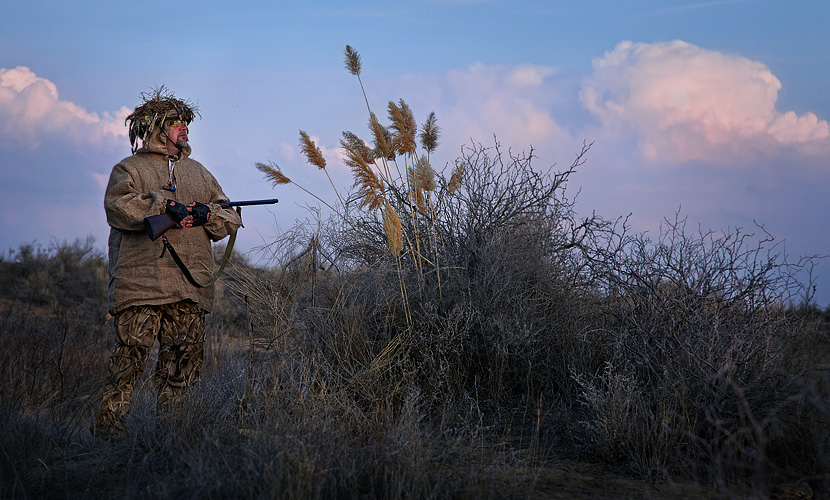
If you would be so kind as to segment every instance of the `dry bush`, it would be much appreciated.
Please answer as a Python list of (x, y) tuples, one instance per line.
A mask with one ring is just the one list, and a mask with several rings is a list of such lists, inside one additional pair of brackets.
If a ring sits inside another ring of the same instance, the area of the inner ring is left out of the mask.
[[(531, 167), (533, 154), (519, 155), (475, 144), (463, 149), (451, 172), (435, 172), (429, 164), (430, 145), (422, 143), (426, 155), (416, 154), (411, 112), (402, 100), (388, 103), (390, 127), (382, 126), (367, 101), (371, 142), (346, 131), (341, 143), (355, 178), (354, 192), (339, 199), (333, 219), (294, 229), (289, 239), (276, 242), (272, 248), (289, 249), (275, 275), (296, 277), (289, 290), (264, 302), (305, 296), (306, 307), (293, 310), (290, 346), (301, 355), (296, 361), (320, 387), (342, 387), (363, 412), (387, 407), (397, 412), (414, 393), (427, 419), (440, 428), (476, 418), (488, 429), (528, 429), (532, 415), (563, 437), (536, 443), (537, 449), (624, 464), (635, 474), (656, 481), (689, 477), (724, 486), (747, 480), (760, 493), (774, 476), (820, 481), (827, 445), (814, 445), (805, 437), (812, 426), (823, 440), (827, 433), (826, 386), (813, 370), (819, 359), (807, 355), (817, 340), (806, 333), (805, 315), (793, 307), (811, 287), (798, 279), (814, 260), (787, 263), (761, 227), (759, 239), (742, 231), (689, 233), (680, 217), (666, 223), (657, 240), (630, 234), (625, 219), (578, 218), (565, 190), (569, 178), (584, 161), (590, 147), (583, 147), (570, 167), (555, 173)], [(301, 247), (314, 263), (302, 277), (287, 264)], [(275, 185), (292, 182), (273, 164), (259, 167)], [(325, 169), (306, 133), (300, 133), (310, 164)], [(359, 56), (347, 47), (347, 69), (360, 78)], [(433, 113), (421, 132), (438, 133)], [(507, 415), (521, 415), (520, 422), (505, 422)], [(276, 316), (278, 330), (288, 324)]]
[[(387, 203), (397, 215), (403, 242), (397, 253), (389, 252), (388, 222), (380, 211), (360, 211), (350, 205), (361, 203), (361, 197), (348, 197), (345, 208), (351, 223), (343, 224), (340, 216), (322, 225), (311, 235), (297, 228), (269, 249), (298, 250), (301, 234), (316, 245), (328, 271), (312, 266), (304, 278), (263, 303), (286, 310), (317, 275), (315, 302), (303, 311), (303, 326), (322, 329), (313, 335), (333, 344), (325, 357), (348, 372), (385, 372), (390, 361), (400, 362), (400, 378), (415, 377), (421, 396), (443, 408), (444, 400), (475, 393), (482, 403), (495, 407), (503, 402), (534, 398), (568, 380), (568, 362), (578, 345), (574, 342), (590, 315), (591, 292), (583, 273), (578, 249), (594, 245), (597, 237), (611, 226), (596, 216), (577, 221), (571, 201), (564, 196), (567, 179), (584, 160), (589, 148), (585, 147), (566, 171), (553, 173), (534, 170), (530, 155), (515, 156), (503, 153), (497, 143), (493, 148), (476, 145), (466, 149), (458, 162), (465, 172), (459, 179), (434, 173), (436, 187), (426, 204), (433, 208), (423, 212), (410, 201), (406, 184), (387, 186)], [(277, 274), (282, 285), (289, 284), (300, 256), (289, 252)], [(306, 246), (302, 259), (309, 260), (315, 254)], [(353, 360), (365, 367), (348, 367)], [(355, 360), (338, 359), (352, 354)], [(349, 332), (328, 333), (349, 328)]]
[(91, 403), (90, 398), (101, 386), (105, 366), (101, 360), (107, 353), (106, 316), (106, 264), (103, 255), (94, 248), (92, 239), (82, 241), (55, 243), (46, 249), (33, 245), (24, 245), (0, 260), (0, 393), (0, 410), (4, 424), (0, 437), (0, 479), (1, 491), (12, 497), (25, 497), (28, 472), (38, 465), (37, 458), (46, 456), (55, 443), (70, 439), (86, 428)]
[(600, 453), (609, 460), (626, 460), (643, 476), (661, 479), (689, 475), (724, 486), (736, 480), (751, 479), (757, 492), (769, 486), (770, 479), (821, 478), (822, 470), (817, 465), (828, 449), (816, 447), (808, 435), (829, 436), (827, 406), (817, 404), (816, 395), (828, 390), (811, 383), (797, 372), (817, 365), (820, 359), (806, 354), (814, 345), (803, 317), (791, 307), (808, 288), (797, 277), (811, 259), (788, 263), (768, 234), (759, 227), (760, 237), (737, 230), (720, 234), (709, 231), (687, 232), (685, 221), (677, 217), (672, 221), (667, 220), (656, 242), (643, 235), (620, 239), (616, 251), (591, 264), (593, 274), (604, 277), (602, 286), (605, 291), (603, 327), (593, 332), (592, 341), (608, 361), (604, 372), (574, 374), (582, 389), (581, 399), (594, 414), (587, 424)]
[(2, 291), (3, 301), (0, 310), (0, 353), (0, 402), (13, 410), (39, 416), (59, 416), (58, 420), (84, 411), (87, 399), (102, 368), (93, 357), (107, 349), (104, 328), (106, 321), (106, 264), (103, 255), (94, 248), (92, 239), (81, 242), (53, 244), (48, 250), (26, 244), (1, 262), (5, 282)]

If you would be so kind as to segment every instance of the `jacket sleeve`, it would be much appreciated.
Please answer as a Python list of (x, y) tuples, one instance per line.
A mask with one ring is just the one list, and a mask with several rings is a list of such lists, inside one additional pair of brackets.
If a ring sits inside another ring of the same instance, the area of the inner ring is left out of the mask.
[(145, 217), (164, 213), (165, 207), (166, 194), (161, 189), (153, 190), (145, 193), (138, 190), (132, 170), (123, 164), (118, 164), (113, 168), (105, 196), (105, 208), (108, 224), (112, 227), (121, 231), (140, 231), (144, 229), (143, 221)]
[(232, 208), (223, 208), (216, 204), (218, 203), (230, 201), (224, 193), (218, 183), (212, 175), (205, 170), (207, 176), (207, 180), (210, 185), (211, 197), (209, 205), (211, 214), (208, 220), (203, 226), (212, 241), (218, 241), (236, 232), (242, 224), (241, 216), (237, 211)]

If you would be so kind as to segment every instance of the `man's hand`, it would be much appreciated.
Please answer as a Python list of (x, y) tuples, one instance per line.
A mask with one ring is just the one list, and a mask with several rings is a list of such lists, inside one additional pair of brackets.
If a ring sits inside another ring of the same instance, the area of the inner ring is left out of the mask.
[(202, 225), (208, 221), (210, 216), (210, 209), (208, 205), (202, 203), (194, 202), (187, 207), (191, 212), (193, 226), (198, 226)]
[(202, 203), (194, 202), (186, 206), (174, 200), (168, 200), (167, 205), (166, 212), (174, 218), (178, 223), (178, 227), (187, 228), (201, 225), (207, 222), (210, 216), (210, 210), (208, 205)]
[(169, 215), (180, 224), (181, 224), (184, 219), (190, 216), (190, 210), (184, 205), (174, 200), (167, 199), (166, 212)]

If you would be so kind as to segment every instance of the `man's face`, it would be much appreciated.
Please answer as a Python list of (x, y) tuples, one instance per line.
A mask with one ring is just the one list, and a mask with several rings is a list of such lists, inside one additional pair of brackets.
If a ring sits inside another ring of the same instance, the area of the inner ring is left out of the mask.
[(168, 145), (176, 145), (183, 147), (187, 144), (188, 134), (188, 129), (186, 124), (184, 121), (177, 119), (172, 119), (167, 122), (167, 137)]

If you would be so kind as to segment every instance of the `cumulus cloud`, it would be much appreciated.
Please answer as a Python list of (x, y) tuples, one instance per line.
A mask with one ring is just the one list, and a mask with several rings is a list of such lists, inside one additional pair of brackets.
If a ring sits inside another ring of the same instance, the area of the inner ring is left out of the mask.
[[(412, 77), (405, 83), (404, 95), (413, 95), (412, 110), (435, 110), (442, 130), (441, 144), (454, 148), (473, 140), (487, 143), (495, 135), (501, 143), (522, 148), (558, 142), (568, 137), (568, 133), (554, 118), (551, 111), (552, 102), (558, 98), (551, 81), (556, 72), (553, 68), (528, 64), (513, 66), (496, 66), (477, 63), (466, 68), (453, 70), (440, 75)], [(419, 122), (426, 118), (425, 113)]]
[(44, 138), (58, 139), (80, 147), (114, 141), (127, 134), (124, 119), (130, 111), (125, 107), (114, 113), (99, 114), (90, 112), (71, 102), (61, 100), (55, 84), (48, 80), (39, 77), (27, 67), (20, 66), (12, 69), (0, 68), (0, 141), (12, 141), (30, 150), (37, 149), (43, 142)]
[[(455, 160), (461, 146), (469, 145), (471, 140), (490, 146), (494, 137), (505, 147), (523, 150), (542, 147), (552, 150), (566, 142), (569, 155), (573, 148), (568, 131), (553, 118), (553, 109), (565, 94), (558, 91), (557, 70), (550, 67), (528, 64), (495, 66), (477, 63), (470, 66), (437, 74), (407, 75), (394, 82), (395, 95), (388, 94), (389, 82), (384, 82), (380, 88), (368, 88), (368, 95), (383, 95), (384, 99), (373, 100), (372, 106), (382, 125), (390, 126), (384, 102), (395, 101), (401, 96), (413, 111), (419, 127), (425, 122), (430, 112), (435, 111), (441, 132), (438, 150), (433, 157), (437, 165)], [(332, 168), (344, 167), (344, 152), (338, 143), (340, 137), (326, 136), (321, 139), (312, 137)], [(365, 118), (342, 126), (360, 136), (364, 141), (371, 142), (372, 138)], [(282, 160), (291, 161), (298, 157), (294, 147), (283, 143), (278, 151)], [(365, 112), (365, 108), (358, 107), (358, 112)]]
[(540, 86), (545, 78), (555, 73), (553, 68), (539, 66), (525, 65), (521, 65), (509, 71), (506, 79), (509, 84), (519, 87), (536, 87)]
[(802, 147), (806, 151), (830, 151), (830, 129), (827, 122), (810, 113), (800, 116), (792, 112), (782, 113), (776, 109), (776, 102), (781, 83), (764, 64), (739, 56), (710, 51), (682, 41), (648, 44), (625, 41), (593, 62), (594, 72), (584, 83), (580, 95), (583, 105), (601, 121), (606, 130), (619, 134), (634, 131), (639, 142), (641, 153), (650, 160), (666, 162), (705, 161), (716, 162), (739, 162), (761, 152), (767, 152), (782, 147)]

